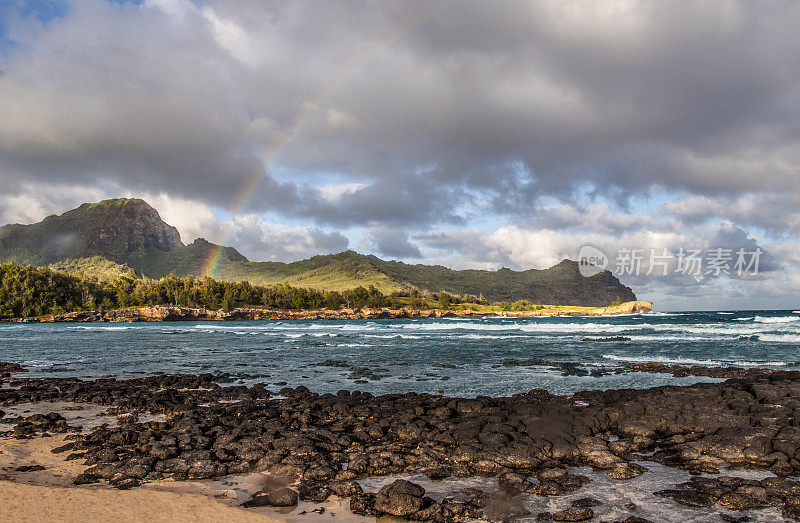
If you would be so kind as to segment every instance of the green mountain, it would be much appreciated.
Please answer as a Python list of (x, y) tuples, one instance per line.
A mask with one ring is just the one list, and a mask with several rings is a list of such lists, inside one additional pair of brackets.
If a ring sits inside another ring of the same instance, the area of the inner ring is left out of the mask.
[[(153, 277), (162, 277), (173, 271), (180, 274), (199, 273), (202, 263), (216, 246), (200, 239), (187, 246), (182, 243), (177, 229), (163, 221), (157, 211), (143, 200), (121, 198), (83, 205), (60, 215), (50, 215), (40, 222), (28, 225), (11, 224), (0, 227), (0, 261), (40, 266), (51, 265), (72, 272), (97, 271), (97, 256), (130, 268), (138, 274)], [(248, 261), (233, 248), (225, 248), (223, 257), (227, 261)]]
[(0, 227), (0, 262), (13, 261), (20, 264), (47, 265), (73, 272), (96, 273), (102, 275), (122, 273), (130, 267), (136, 274), (157, 278), (173, 272), (181, 276), (189, 274), (202, 276), (211, 258), (219, 257), (213, 277), (229, 281), (245, 280), (260, 284), (281, 284), (327, 290), (343, 290), (372, 285), (383, 293), (411, 289), (434, 292), (443, 291), (458, 295), (471, 294), (489, 301), (513, 301), (525, 299), (544, 304), (603, 306), (618, 300), (627, 301), (636, 299), (635, 294), (608, 271), (586, 278), (580, 275), (577, 262), (566, 260), (548, 269), (517, 271), (504, 268), (497, 271), (475, 270), (454, 270), (438, 265), (413, 265), (348, 251), (331, 255), (322, 255), (291, 263), (271, 262), (251, 262), (232, 247), (220, 247), (201, 238), (184, 246), (175, 228), (163, 222), (155, 209), (140, 199), (116, 199), (81, 206), (58, 216), (50, 216), (32, 225), (13, 224)]

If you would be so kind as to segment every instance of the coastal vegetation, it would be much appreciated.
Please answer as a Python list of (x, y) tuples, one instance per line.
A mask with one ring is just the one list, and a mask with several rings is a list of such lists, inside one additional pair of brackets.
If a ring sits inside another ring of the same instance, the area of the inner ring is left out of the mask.
[(528, 300), (490, 303), (472, 295), (454, 295), (446, 292), (426, 293), (414, 289), (383, 294), (374, 286), (362, 286), (341, 291), (330, 291), (279, 284), (269, 285), (255, 285), (245, 281), (235, 282), (221, 281), (206, 277), (196, 278), (191, 275), (180, 277), (174, 274), (158, 279), (138, 278), (131, 272), (120, 272), (113, 266), (109, 266), (107, 272), (82, 274), (74, 271), (81, 265), (64, 264), (64, 268), (74, 272), (44, 267), (24, 266), (10, 263), (0, 265), (0, 317), (8, 318), (38, 316), (88, 310), (98, 310), (150, 306), (179, 306), (229, 311), (237, 307), (263, 307), (273, 309), (294, 310), (382, 308), (425, 310), (435, 309), (457, 311), (466, 309), (483, 312), (513, 312), (558, 309), (559, 306), (536, 304)]
[[(208, 277), (196, 278), (190, 275), (181, 278), (173, 274), (160, 279), (136, 278), (129, 273), (124, 273), (112, 278), (107, 275), (82, 276), (52, 269), (12, 264), (0, 264), (0, 317), (36, 316), (76, 311), (162, 305), (168, 305), (230, 310), (238, 306), (262, 307), (297, 310), (378, 307), (440, 308), (447, 309), (466, 303), (482, 306), (490, 305), (471, 296), (460, 297), (445, 293), (425, 294), (415, 291), (383, 294), (373, 286), (337, 291), (326, 291), (279, 284), (273, 285), (254, 285), (246, 281), (236, 282), (218, 281)], [(520, 310), (530, 305), (527, 301), (507, 306)]]

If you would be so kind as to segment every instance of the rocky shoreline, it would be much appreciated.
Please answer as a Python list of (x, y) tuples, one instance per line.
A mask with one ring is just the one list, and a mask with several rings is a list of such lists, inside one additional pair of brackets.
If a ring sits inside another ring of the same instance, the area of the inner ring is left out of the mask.
[(527, 311), (502, 311), (427, 309), (395, 309), (387, 308), (292, 310), (247, 307), (234, 309), (230, 311), (183, 307), (161, 306), (69, 312), (63, 314), (0, 319), (0, 322), (13, 323), (109, 322), (209, 321), (291, 320), (311, 320), (374, 319), (406, 319), (490, 317), (589, 316), (647, 313), (652, 311), (652, 302), (632, 301), (618, 305), (592, 308), (570, 307), (549, 308)]
[[(0, 420), (10, 428), (5, 437), (23, 440), (63, 433), (69, 442), (52, 451), (71, 461), (83, 461), (85, 469), (73, 479), (75, 484), (103, 483), (124, 490), (163, 479), (196, 480), (260, 471), (286, 480), (254, 494), (245, 507), (295, 505), (299, 499), (321, 503), (332, 495), (348, 499), (352, 513), (373, 516), (384, 514), (416, 520), (459, 521), (492, 517), (488, 508), (523, 493), (557, 499), (588, 484), (589, 477), (572, 472), (573, 467), (588, 466), (620, 482), (646, 473), (643, 459), (696, 474), (723, 474), (714, 478), (701, 477), (657, 491), (656, 495), (688, 507), (718, 507), (733, 511), (778, 508), (785, 518), (800, 520), (800, 482), (788, 478), (800, 475), (800, 372), (731, 368), (725, 370), (640, 363), (630, 370), (728, 377), (724, 382), (634, 390), (585, 391), (569, 396), (555, 396), (540, 388), (508, 397), (457, 398), (413, 393), (376, 396), (355, 391), (318, 395), (302, 387), (271, 391), (264, 386), (220, 386), (211, 375), (158, 375), (127, 380), (103, 379), (88, 382), (75, 378), (26, 378), (17, 364), (0, 364), (0, 407), (55, 400), (101, 405), (118, 418), (115, 426), (100, 426), (84, 434), (57, 412)], [(435, 501), (418, 484), (399, 479), (374, 492), (365, 492), (358, 481), (368, 477), (420, 473), (432, 479), (451, 477), (495, 477), (500, 490), (461, 493)], [(530, 514), (541, 520), (576, 521), (592, 518), (592, 499), (555, 513)], [(736, 477), (736, 467), (767, 470), (771, 476), (757, 480)], [(143, 421), (146, 413), (164, 415), (159, 421)], [(633, 506), (628, 521), (642, 521)], [(512, 511), (499, 518), (504, 520), (523, 515)]]

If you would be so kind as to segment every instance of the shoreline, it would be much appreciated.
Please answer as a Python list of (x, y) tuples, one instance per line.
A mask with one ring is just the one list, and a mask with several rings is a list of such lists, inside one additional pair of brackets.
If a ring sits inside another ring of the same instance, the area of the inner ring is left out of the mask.
[[(25, 378), (18, 365), (2, 365), (0, 397), (1, 423), (10, 428), (0, 439), (1, 456), (28, 470), (4, 470), (0, 496), (9, 481), (25, 483), (31, 465), (57, 468), (59, 462), (69, 464), (70, 474), (58, 469), (71, 490), (116, 488), (144, 494), (156, 488), (179, 489), (178, 504), (191, 485), (202, 484), (213, 502), (214, 484), (238, 492), (218, 505), (246, 514), (290, 519), (336, 503), (339, 519), (392, 515), (400, 518), (463, 521), (475, 519), (508, 520), (521, 515), (570, 521), (624, 514), (642, 519), (659, 519), (657, 511), (666, 508), (688, 514), (800, 519), (800, 482), (789, 478), (800, 475), (800, 429), (795, 422), (800, 410), (800, 372), (735, 367), (724, 369), (643, 363), (630, 371), (712, 374), (727, 381), (681, 386), (580, 392), (560, 397), (539, 388), (506, 397), (461, 398), (415, 393), (375, 395), (353, 391), (317, 395), (302, 386), (273, 391), (263, 386), (220, 386), (211, 375), (159, 375), (130, 379)], [(9, 447), (31, 448), (46, 441), (48, 461), (14, 457)], [(629, 496), (611, 500), (602, 497), (609, 480)], [(462, 486), (453, 492), (433, 493), (442, 481)], [(251, 490), (237, 489), (233, 478), (250, 478)], [(99, 414), (105, 417), (81, 430), (76, 426)], [(15, 493), (32, 504), (37, 499), (23, 488)], [(462, 489), (481, 477), (480, 488)]]
[(244, 308), (236, 308), (228, 312), (201, 308), (161, 306), (115, 309), (104, 311), (80, 311), (35, 317), (9, 318), (0, 319), (0, 323), (62, 323), (85, 322), (151, 322), (174, 321), (246, 321), (269, 320), (339, 320), (362, 319), (418, 319), (443, 318), (512, 317), (571, 316), (610, 316), (615, 315), (648, 313), (652, 311), (652, 302), (632, 301), (617, 305), (602, 307), (583, 307), (561, 306), (528, 311), (488, 311), (471, 309), (461, 310), (431, 309), (392, 309), (388, 308), (289, 310), (250, 307)]

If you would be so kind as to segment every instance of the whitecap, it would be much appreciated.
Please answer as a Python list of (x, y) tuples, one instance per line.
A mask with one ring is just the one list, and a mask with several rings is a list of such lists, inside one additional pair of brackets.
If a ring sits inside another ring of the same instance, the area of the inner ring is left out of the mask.
[(741, 360), (718, 360), (704, 359), (682, 358), (678, 357), (674, 358), (659, 356), (620, 356), (612, 354), (603, 354), (602, 357), (610, 360), (637, 363), (653, 362), (667, 364), (686, 365), (719, 366), (736, 366), (749, 367), (772, 366), (785, 366), (792, 365), (792, 362), (780, 361), (773, 361), (761, 362)]
[(129, 330), (135, 328), (131, 326), (102, 326), (94, 325), (88, 326), (70, 326), (66, 328), (69, 330), (76, 330), (99, 331), (114, 331)]
[(800, 334), (760, 334), (759, 337), (761, 341), (767, 342), (790, 343), (800, 343)]
[(800, 317), (790, 316), (768, 317), (756, 316), (754, 319), (755, 322), (760, 323), (764, 323), (768, 324), (773, 323), (788, 323), (793, 322), (800, 321)]
[(367, 338), (384, 339), (422, 339), (423, 336), (396, 333), (394, 334), (366, 334), (361, 337)]

